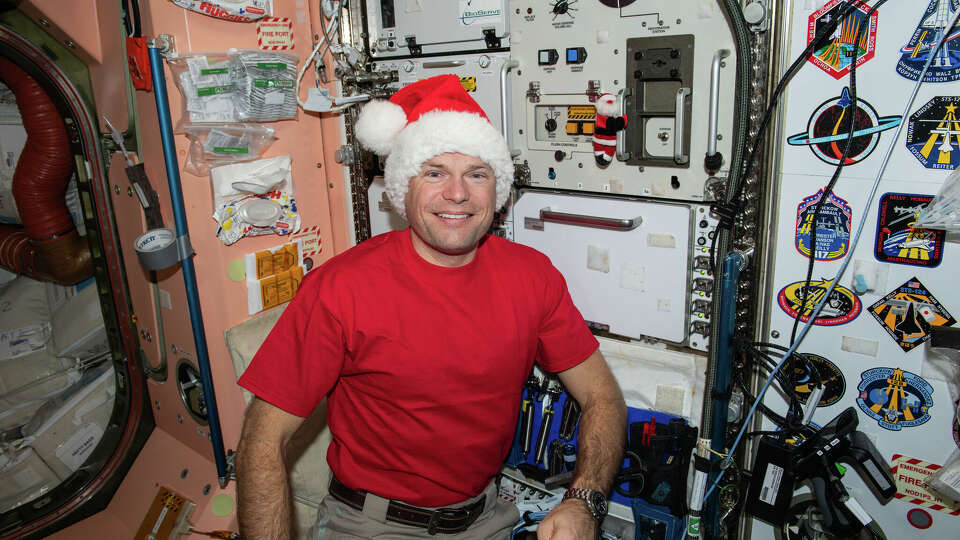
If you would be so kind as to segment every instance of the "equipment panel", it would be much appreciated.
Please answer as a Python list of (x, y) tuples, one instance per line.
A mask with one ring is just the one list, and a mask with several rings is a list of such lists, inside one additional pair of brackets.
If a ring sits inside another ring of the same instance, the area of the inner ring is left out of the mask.
[[(528, 170), (530, 186), (697, 201), (710, 200), (703, 190), (712, 176), (726, 176), (732, 139), (734, 55), (732, 37), (719, 6), (703, 2), (693, 11), (675, 2), (662, 1), (626, 3), (621, 7), (609, 7), (609, 3), (557, 1), (545, 5), (515, 6), (510, 9), (511, 57), (520, 63), (510, 74), (514, 82), (511, 144)], [(703, 159), (709, 150), (723, 155), (720, 170), (708, 171)]]
[(371, 54), (376, 58), (418, 57), (423, 55), (444, 54), (492, 49), (500, 49), (509, 47), (508, 19), (505, 15), (506, 0), (366, 0), (368, 38)]

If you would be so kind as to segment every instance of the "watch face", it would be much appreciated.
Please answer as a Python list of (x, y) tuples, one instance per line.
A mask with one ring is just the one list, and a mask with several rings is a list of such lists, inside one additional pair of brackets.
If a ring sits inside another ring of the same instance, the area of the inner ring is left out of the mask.
[(600, 492), (594, 491), (590, 493), (589, 497), (591, 505), (595, 510), (598, 520), (606, 516), (608, 511), (608, 505), (606, 497)]

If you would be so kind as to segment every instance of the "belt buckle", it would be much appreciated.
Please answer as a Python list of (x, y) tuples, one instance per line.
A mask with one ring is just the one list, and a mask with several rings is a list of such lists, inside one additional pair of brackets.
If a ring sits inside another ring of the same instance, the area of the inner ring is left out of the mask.
[[(433, 511), (430, 516), (427, 526), (427, 533), (434, 536), (437, 532), (438, 523), (439, 519), (444, 518), (451, 520), (463, 518), (467, 526), (469, 526), (468, 522), (471, 514), (470, 510), (463, 508), (440, 508)], [(455, 532), (459, 531), (451, 531)]]

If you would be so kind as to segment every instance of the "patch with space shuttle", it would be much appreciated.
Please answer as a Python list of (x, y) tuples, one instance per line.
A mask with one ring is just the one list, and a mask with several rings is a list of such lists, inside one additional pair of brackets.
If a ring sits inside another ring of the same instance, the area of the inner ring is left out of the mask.
[[(922, 13), (916, 29), (908, 41), (900, 50), (900, 59), (895, 70), (902, 76), (913, 81), (917, 81), (930, 54), (935, 54), (923, 82), (934, 83), (950, 82), (960, 79), (960, 39), (960, 30), (948, 28), (951, 18), (960, 7), (960, 0), (930, 0), (926, 8)], [(946, 33), (943, 47), (934, 53), (934, 47)]]
[(933, 196), (929, 195), (894, 193), (886, 193), (880, 197), (874, 252), (875, 258), (883, 262), (932, 268), (938, 266), (942, 260), (945, 235), (944, 230), (913, 228), (919, 213), (933, 200)]
[(952, 316), (917, 278), (913, 278), (892, 291), (870, 306), (869, 310), (872, 315), (906, 353), (929, 339), (931, 328), (938, 326), (952, 326), (956, 321)]
[(927, 169), (955, 170), (960, 162), (960, 118), (957, 113), (960, 102), (960, 96), (936, 96), (910, 116), (907, 130), (906, 147)]
[(930, 420), (930, 411), (934, 403), (932, 398), (933, 388), (924, 378), (900, 368), (878, 367), (862, 372), (858, 391), (857, 404), (862, 412), (877, 421), (880, 427), (892, 431), (899, 431), (905, 428), (919, 426)]

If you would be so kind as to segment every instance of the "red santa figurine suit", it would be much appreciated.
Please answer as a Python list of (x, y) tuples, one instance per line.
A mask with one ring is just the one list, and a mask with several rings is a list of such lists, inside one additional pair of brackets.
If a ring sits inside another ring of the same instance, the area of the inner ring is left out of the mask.
[(595, 103), (596, 114), (595, 128), (593, 138), (593, 147), (597, 166), (606, 167), (612, 162), (616, 149), (616, 133), (624, 128), (627, 123), (627, 116), (616, 116), (618, 109), (616, 97), (611, 94), (602, 94)]

